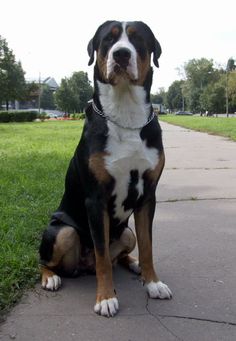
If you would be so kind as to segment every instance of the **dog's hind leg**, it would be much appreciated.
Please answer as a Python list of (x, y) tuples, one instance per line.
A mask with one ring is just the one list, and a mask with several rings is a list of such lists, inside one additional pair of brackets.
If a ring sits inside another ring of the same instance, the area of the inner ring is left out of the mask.
[(80, 242), (79, 235), (73, 227), (65, 225), (57, 225), (55, 226), (49, 225), (48, 229), (44, 232), (42, 240), (40, 247), (40, 268), (42, 276), (42, 287), (47, 290), (57, 290), (61, 285), (61, 279), (58, 275), (58, 273), (62, 273), (73, 276), (73, 275), (77, 270), (79, 262), (80, 254)]
[(138, 274), (142, 273), (137, 260), (137, 259), (129, 255), (134, 249), (136, 245), (136, 239), (135, 235), (132, 230), (128, 227), (126, 228), (125, 228), (119, 239), (111, 243), (110, 248), (110, 255), (113, 266), (117, 262), (118, 262), (125, 267), (134, 272)]

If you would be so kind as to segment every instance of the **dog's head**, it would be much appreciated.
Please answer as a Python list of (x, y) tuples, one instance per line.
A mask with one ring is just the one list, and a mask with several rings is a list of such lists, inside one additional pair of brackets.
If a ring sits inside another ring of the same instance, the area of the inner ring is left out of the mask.
[(118, 84), (122, 79), (138, 85), (142, 85), (150, 68), (151, 55), (153, 52), (153, 62), (158, 68), (158, 59), (161, 53), (161, 47), (150, 28), (144, 23), (139, 21), (129, 22), (107, 21), (98, 28), (94, 36), (90, 41), (88, 45), (88, 53), (90, 58), (89, 65), (91, 65), (94, 61), (94, 53), (97, 52), (97, 64), (99, 75), (102, 81), (114, 85)]

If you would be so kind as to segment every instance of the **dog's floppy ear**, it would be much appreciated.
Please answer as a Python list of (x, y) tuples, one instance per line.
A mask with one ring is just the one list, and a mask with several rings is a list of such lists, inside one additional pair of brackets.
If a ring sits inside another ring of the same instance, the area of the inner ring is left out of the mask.
[(94, 38), (92, 38), (89, 42), (88, 46), (87, 47), (88, 54), (90, 58), (88, 64), (89, 66), (93, 64), (94, 60), (94, 54), (95, 50), (94, 45)]
[(156, 67), (160, 67), (159, 66), (158, 60), (160, 56), (162, 51), (161, 48), (161, 47), (158, 41), (157, 40), (154, 36), (153, 34), (154, 39), (153, 54), (153, 62)]
[(89, 42), (88, 46), (87, 47), (88, 54), (90, 58), (89, 61), (88, 65), (90, 66), (94, 61), (94, 55), (95, 51), (97, 51), (99, 47), (100, 41), (104, 31), (108, 25), (112, 23), (115, 21), (107, 21), (98, 27), (98, 28), (94, 36)]

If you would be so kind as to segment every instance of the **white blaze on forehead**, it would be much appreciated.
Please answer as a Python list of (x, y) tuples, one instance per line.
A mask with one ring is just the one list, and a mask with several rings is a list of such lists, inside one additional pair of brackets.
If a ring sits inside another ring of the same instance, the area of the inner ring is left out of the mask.
[(113, 72), (114, 67), (116, 63), (113, 57), (113, 53), (118, 50), (122, 48), (126, 48), (130, 50), (131, 55), (127, 69), (127, 71), (134, 80), (137, 80), (138, 78), (137, 56), (137, 52), (135, 48), (131, 43), (128, 38), (126, 30), (126, 23), (125, 21), (122, 25), (123, 31), (119, 40), (113, 45), (108, 54), (107, 65), (107, 78), (109, 78), (110, 73)]

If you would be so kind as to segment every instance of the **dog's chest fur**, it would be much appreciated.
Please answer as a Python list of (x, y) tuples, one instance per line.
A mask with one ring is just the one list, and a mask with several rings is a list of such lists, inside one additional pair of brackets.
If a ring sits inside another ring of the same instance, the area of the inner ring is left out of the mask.
[[(108, 172), (115, 180), (115, 186), (112, 195), (114, 199), (114, 218), (124, 221), (129, 217), (136, 205), (138, 200), (142, 196), (144, 189), (144, 183), (143, 174), (148, 170), (153, 170), (156, 166), (158, 162), (158, 149), (147, 147), (146, 140), (142, 140), (140, 134), (141, 129), (132, 129), (133, 127), (145, 125), (150, 109), (145, 102), (145, 94), (142, 88), (137, 87), (129, 88), (122, 94), (123, 89), (117, 91), (114, 87), (100, 84), (100, 100), (106, 114), (111, 120), (107, 120), (108, 128), (108, 133), (106, 147), (105, 167)], [(120, 126), (129, 127), (128, 130)], [(117, 122), (118, 124), (112, 123)]]
[(106, 169), (115, 180), (115, 187), (112, 194), (115, 198), (114, 206), (114, 218), (118, 218), (121, 222), (129, 217), (135, 207), (138, 199), (142, 196), (144, 189), (144, 184), (143, 175), (145, 171), (154, 169), (158, 162), (158, 151), (154, 148), (148, 148), (145, 141), (140, 138), (140, 131), (136, 130), (132, 131), (120, 128), (116, 126), (112, 123), (108, 123), (109, 128), (109, 132), (106, 150), (108, 154), (105, 158)]

